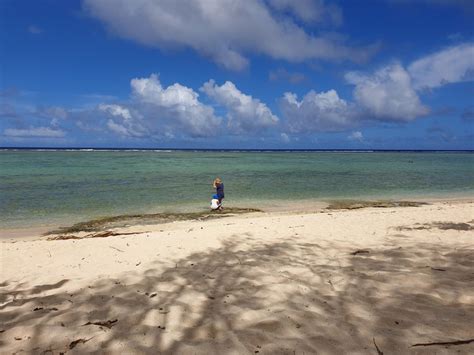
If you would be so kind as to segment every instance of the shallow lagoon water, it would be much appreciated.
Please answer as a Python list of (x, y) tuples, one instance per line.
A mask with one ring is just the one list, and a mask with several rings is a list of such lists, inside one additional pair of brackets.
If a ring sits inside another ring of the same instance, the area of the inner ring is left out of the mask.
[(286, 204), (301, 204), (338, 199), (391, 199), (469, 197), (474, 195), (474, 154), (467, 152), (243, 152), (166, 151), (1, 151), (0, 156), (0, 223), (3, 228), (29, 227), (70, 223), (101, 217), (125, 214), (206, 210), (213, 191), (211, 184), (214, 177), (219, 176), (225, 181), (226, 205), (246, 207), (268, 207)]

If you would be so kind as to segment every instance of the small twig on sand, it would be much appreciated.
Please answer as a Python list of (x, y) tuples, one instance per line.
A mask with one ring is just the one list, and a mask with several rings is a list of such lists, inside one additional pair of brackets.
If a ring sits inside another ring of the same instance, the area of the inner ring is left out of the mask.
[(111, 248), (120, 252), (124, 252), (124, 251), (115, 247), (111, 246), (108, 246)]
[(119, 319), (115, 319), (113, 320), (102, 321), (96, 322), (88, 322), (83, 325), (84, 326), (90, 325), (94, 325), (106, 327), (110, 329), (113, 327), (118, 320)]
[(357, 250), (349, 254), (354, 256), (360, 254), (365, 254), (370, 252), (367, 250)]
[(79, 339), (78, 339), (74, 341), (69, 344), (69, 349), (72, 350), (74, 348), (80, 343), (84, 344), (85, 343), (91, 340), (93, 338), (85, 339), (81, 338)]
[(411, 346), (412, 347), (426, 346), (445, 345), (461, 345), (468, 344), (474, 342), (474, 337), (473, 339), (461, 340), (452, 341), (448, 342), (442, 342), (424, 343), (418, 343)]
[(378, 355), (383, 355), (383, 352), (380, 350), (375, 341), (375, 338), (373, 338), (373, 341)]

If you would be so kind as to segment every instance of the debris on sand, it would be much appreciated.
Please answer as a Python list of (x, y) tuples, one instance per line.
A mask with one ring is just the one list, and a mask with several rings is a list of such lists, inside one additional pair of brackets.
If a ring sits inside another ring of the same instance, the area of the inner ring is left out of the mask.
[(75, 348), (78, 344), (83, 344), (91, 340), (93, 338), (85, 339), (81, 338), (79, 339), (78, 339), (74, 341), (72, 341), (69, 345), (69, 349), (71, 350)]
[(430, 230), (435, 228), (441, 230), (469, 231), (474, 230), (474, 224), (470, 221), (465, 223), (445, 222), (437, 222), (421, 224), (417, 223), (412, 226), (400, 226), (395, 229), (400, 231), (407, 230)]
[(350, 210), (355, 209), (359, 209), (372, 207), (377, 208), (405, 207), (417, 207), (428, 204), (423, 202), (407, 201), (369, 201), (347, 200), (339, 200), (337, 201), (331, 201), (326, 208), (330, 210), (348, 209)]
[[(222, 210), (211, 212), (207, 211), (180, 213), (165, 213), (147, 214), (123, 215), (101, 218), (75, 224), (71, 226), (57, 229), (46, 233), (45, 236), (54, 235), (66, 235), (79, 232), (104, 232), (104, 234), (96, 233), (88, 237), (104, 237), (116, 235), (108, 229), (128, 227), (132, 225), (151, 225), (171, 222), (175, 221), (196, 220), (205, 220), (219, 218), (239, 214), (258, 212), (262, 212), (262, 210), (253, 208), (248, 208), (230, 207)], [(81, 239), (79, 238), (66, 238), (69, 239)], [(123, 235), (128, 233), (121, 233), (118, 235)]]
[(47, 312), (52, 311), (58, 311), (58, 308), (54, 307), (51, 308), (37, 307), (32, 310), (34, 311), (39, 311), (43, 310)]
[(76, 239), (99, 238), (105, 238), (111, 236), (127, 235), (138, 234), (143, 234), (148, 232), (116, 232), (108, 230), (107, 231), (97, 232), (88, 234), (81, 236), (76, 235), (72, 234), (64, 234), (52, 236), (48, 237), (47, 240), (64, 240)]
[(457, 345), (461, 345), (468, 344), (474, 342), (474, 337), (473, 339), (461, 340), (452, 341), (446, 342), (442, 342), (422, 343), (418, 343), (411, 346), (411, 347), (428, 346), (435, 346), (437, 345), (442, 346)]
[(118, 319), (114, 319), (114, 320), (101, 321), (95, 322), (88, 322), (83, 325), (83, 326), (92, 325), (101, 326), (106, 327), (110, 329), (118, 322)]
[(383, 355), (384, 353), (380, 350), (375, 341), (375, 338), (373, 338), (373, 342), (374, 344), (378, 355)]
[(354, 256), (360, 254), (364, 254), (371, 253), (367, 250), (357, 250), (349, 254)]

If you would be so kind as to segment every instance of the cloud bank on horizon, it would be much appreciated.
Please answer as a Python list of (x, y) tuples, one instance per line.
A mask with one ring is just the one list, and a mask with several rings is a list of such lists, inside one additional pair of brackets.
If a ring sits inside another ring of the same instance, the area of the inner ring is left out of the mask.
[[(440, 109), (429, 104), (430, 96), (442, 94), (445, 87), (474, 82), (474, 40), (467, 38), (454, 44), (447, 41), (437, 46), (437, 50), (423, 53), (408, 61), (391, 56), (375, 60), (385, 51), (381, 40), (361, 41), (339, 31), (344, 27), (344, 8), (336, 3), (320, 0), (242, 0), (238, 1), (184, 0), (179, 2), (166, 0), (82, 0), (82, 10), (103, 25), (115, 40), (121, 38), (146, 47), (158, 48), (172, 62), (174, 57), (189, 56), (189, 50), (215, 64), (215, 73), (192, 83), (174, 82), (174, 73), (157, 70), (142, 76), (129, 76), (129, 94), (124, 98), (106, 97), (98, 102), (80, 106), (31, 104), (4, 88), (0, 108), (2, 135), (0, 142), (30, 142), (33, 138), (67, 145), (70, 135), (97, 137), (107, 142), (122, 140), (132, 145), (142, 142), (206, 142), (223, 136), (234, 142), (251, 137), (285, 145), (311, 135), (341, 133), (342, 142), (365, 145), (369, 140), (362, 130), (391, 126), (404, 127), (424, 118), (435, 117)], [(261, 97), (242, 88), (238, 77), (246, 77), (254, 62), (262, 68), (261, 60), (277, 69), (266, 70), (267, 85), (305, 85), (306, 91), (300, 87), (282, 90), (279, 95)], [(312, 73), (317, 78), (326, 66), (337, 73), (340, 82), (326, 81), (323, 85), (307, 79)], [(28, 26), (30, 34), (45, 36), (48, 30), (41, 23), (41, 31), (30, 31), (38, 25)], [(305, 74), (285, 68), (284, 63), (305, 70)], [(472, 111), (472, 105), (464, 107), (463, 117)], [(472, 120), (463, 119), (466, 128), (472, 127)], [(459, 6), (465, 8), (466, 4), (460, 0)], [(161, 80), (173, 83), (166, 86)], [(427, 129), (432, 137), (433, 129)]]

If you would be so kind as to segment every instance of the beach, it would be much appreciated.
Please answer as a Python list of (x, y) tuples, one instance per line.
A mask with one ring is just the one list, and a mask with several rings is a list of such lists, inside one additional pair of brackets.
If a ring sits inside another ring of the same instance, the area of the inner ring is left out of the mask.
[(155, 224), (134, 224), (93, 232), (74, 232), (43, 236), (19, 236), (1, 239), (0, 321), (0, 353), (70, 353), (259, 354), (472, 354), (474, 350), (474, 243), (474, 199), (437, 201), (419, 205), (366, 207), (362, 205), (346, 209), (319, 208), (315, 210), (255, 212), (222, 215), (218, 218), (200, 218)]
[(0, 1), (2, 24), (0, 73), (0, 355), (144, 354), (185, 355), (442, 355), (449, 354), (474, 355), (474, 0), (364, 1), (312, 0), (140, 0)]

